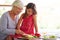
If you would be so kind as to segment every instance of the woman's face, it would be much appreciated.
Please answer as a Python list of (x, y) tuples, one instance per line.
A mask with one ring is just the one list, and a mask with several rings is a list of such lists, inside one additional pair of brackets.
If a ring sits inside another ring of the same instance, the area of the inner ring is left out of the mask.
[(22, 13), (22, 8), (19, 8), (15, 6), (14, 5), (13, 10), (15, 15), (18, 15), (21, 11)]
[(27, 13), (28, 15), (32, 15), (33, 13), (33, 11), (30, 7), (28, 10), (27, 8)]

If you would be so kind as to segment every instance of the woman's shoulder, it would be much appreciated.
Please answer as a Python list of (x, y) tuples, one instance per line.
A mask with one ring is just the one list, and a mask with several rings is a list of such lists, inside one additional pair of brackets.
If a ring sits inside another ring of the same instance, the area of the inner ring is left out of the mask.
[(6, 12), (2, 14), (3, 17), (7, 17), (8, 16), (8, 12)]

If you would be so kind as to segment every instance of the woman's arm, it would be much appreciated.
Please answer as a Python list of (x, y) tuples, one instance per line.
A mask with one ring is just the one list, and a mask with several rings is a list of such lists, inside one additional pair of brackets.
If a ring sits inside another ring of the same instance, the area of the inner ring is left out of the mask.
[(35, 28), (35, 32), (38, 33), (38, 29), (37, 22), (36, 15), (33, 15), (33, 17)]
[(6, 19), (8, 19), (6, 15), (4, 14), (3, 14), (0, 21), (1, 21), (0, 26), (0, 31), (5, 34), (10, 35), (8, 34), (13, 34), (11, 35), (15, 34), (15, 29), (9, 29), (7, 28), (7, 24), (8, 20)]
[(8, 35), (14, 35), (16, 34), (14, 33), (19, 34), (22, 32), (20, 30), (16, 29), (10, 29), (6, 28), (9, 26), (7, 26), (8, 22), (7, 18), (8, 19), (6, 15), (4, 14), (3, 14), (0, 21), (1, 21), (0, 26), (0, 32), (1, 32)]

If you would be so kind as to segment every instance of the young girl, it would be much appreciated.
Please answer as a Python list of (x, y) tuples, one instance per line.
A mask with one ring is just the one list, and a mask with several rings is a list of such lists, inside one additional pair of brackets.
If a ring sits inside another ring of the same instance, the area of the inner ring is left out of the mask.
[[(26, 7), (25, 13), (22, 14), (19, 20), (17, 25), (17, 29), (21, 30), (22, 31), (21, 34), (17, 34), (13, 37), (15, 37), (18, 38), (23, 36), (21, 35), (23, 33), (28, 34), (34, 36), (36, 34), (38, 34), (38, 29), (37, 24), (36, 20), (37, 22), (36, 17), (37, 16), (36, 13), (37, 15), (35, 4), (33, 3), (29, 3)], [(34, 31), (34, 27), (35, 29), (35, 34)], [(20, 27), (20, 25), (21, 25), (21, 26)]]
[[(33, 3), (29, 3), (26, 7), (25, 13), (22, 14), (19, 20), (17, 25), (17, 29), (19, 29), (25, 33), (30, 35), (34, 36), (34, 35), (38, 33), (37, 21), (36, 23), (37, 19), (36, 21), (36, 13), (37, 15), (35, 4)], [(16, 37), (19, 37), (19, 34), (17, 34)], [(35, 28), (35, 34), (34, 33), (34, 26)], [(20, 27), (21, 22), (22, 24)]]

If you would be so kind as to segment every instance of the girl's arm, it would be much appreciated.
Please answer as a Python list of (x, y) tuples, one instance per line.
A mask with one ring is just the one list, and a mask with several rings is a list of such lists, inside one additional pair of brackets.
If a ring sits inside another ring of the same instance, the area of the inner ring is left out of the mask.
[(22, 31), (20, 29), (20, 26), (23, 20), (23, 15), (24, 15), (23, 13), (18, 21), (16, 28), (21, 31), (20, 32), (20, 34), (24, 35), (26, 34)]
[(36, 15), (33, 15), (33, 17), (35, 28), (35, 33), (38, 33), (38, 29), (37, 22)]
[(17, 25), (16, 26), (17, 29), (20, 29), (20, 26), (23, 20), (22, 16), (23, 18), (23, 13), (18, 21)]

